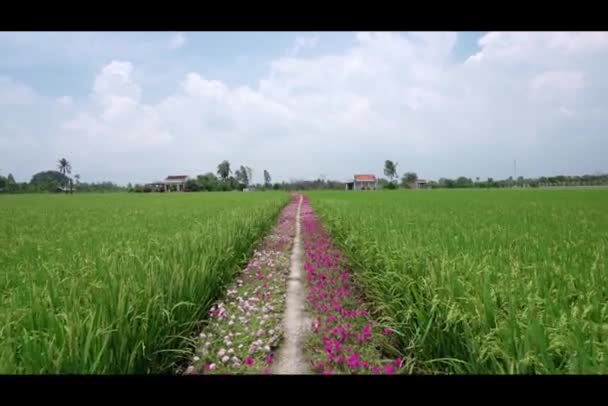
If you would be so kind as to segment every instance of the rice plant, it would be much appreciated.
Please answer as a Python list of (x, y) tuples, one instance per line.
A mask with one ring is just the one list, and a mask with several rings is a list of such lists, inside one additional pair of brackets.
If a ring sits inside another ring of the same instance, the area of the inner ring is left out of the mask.
[(441, 190), (437, 191), (309, 192), (311, 203), (342, 250), (369, 298), (376, 306), (377, 316), (397, 333), (402, 357), (417, 365), (417, 372), (440, 373), (528, 374), (608, 373), (608, 280), (607, 276), (608, 240), (608, 190), (503, 190), (463, 191)]
[(195, 334), (211, 303), (253, 252), (254, 247), (272, 227), (281, 209), (289, 200), (289, 194), (277, 192), (262, 193), (162, 194), (35, 195), (2, 196), (0, 200), (0, 373), (20, 374), (63, 373), (157, 373), (170, 371), (191, 351)]

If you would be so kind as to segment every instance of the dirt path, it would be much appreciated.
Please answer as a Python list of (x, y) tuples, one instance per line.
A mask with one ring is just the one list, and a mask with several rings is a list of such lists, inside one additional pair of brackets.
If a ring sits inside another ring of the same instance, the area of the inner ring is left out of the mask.
[(272, 372), (275, 374), (306, 374), (310, 373), (308, 366), (303, 353), (303, 341), (304, 337), (307, 332), (308, 321), (305, 311), (306, 290), (302, 263), (302, 247), (300, 235), (301, 233), (301, 209), (303, 197), (300, 195), (296, 216), (296, 228), (292, 253), (290, 271), (287, 286), (286, 308), (283, 320), (284, 326), (284, 340), (282, 345), (278, 352), (276, 361)]

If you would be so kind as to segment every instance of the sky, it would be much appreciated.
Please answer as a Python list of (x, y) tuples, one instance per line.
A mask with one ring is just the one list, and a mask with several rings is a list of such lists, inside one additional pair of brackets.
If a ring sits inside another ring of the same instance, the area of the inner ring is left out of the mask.
[(421, 178), (437, 180), (442, 177), (505, 178), (515, 174), (527, 177), (587, 174), (608, 171), (608, 75), (608, 32), (155, 32), (0, 32), (0, 175), (12, 173), (17, 181), (29, 181), (33, 173), (56, 168), (58, 159), (66, 157), (83, 182), (145, 183), (183, 174), (192, 176), (215, 171), (221, 160), (228, 160), (234, 170), (243, 165), (253, 168), (254, 182), (262, 182), (265, 168), (275, 181), (324, 178), (347, 181), (356, 173), (382, 174), (386, 159), (396, 161), (399, 175), (412, 170)]

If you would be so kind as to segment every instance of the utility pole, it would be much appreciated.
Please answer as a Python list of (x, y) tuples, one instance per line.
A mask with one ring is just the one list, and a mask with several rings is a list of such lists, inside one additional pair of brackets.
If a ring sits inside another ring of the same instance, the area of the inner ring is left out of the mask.
[(514, 160), (514, 175), (513, 179), (515, 183), (517, 181), (516, 168), (516, 160)]

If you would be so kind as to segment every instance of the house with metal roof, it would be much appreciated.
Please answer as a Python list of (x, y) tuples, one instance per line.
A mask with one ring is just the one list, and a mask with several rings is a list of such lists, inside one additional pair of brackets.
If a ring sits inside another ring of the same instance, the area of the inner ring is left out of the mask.
[(372, 174), (354, 174), (352, 182), (347, 182), (345, 188), (347, 190), (373, 190), (377, 189), (377, 177)]
[(159, 181), (147, 184), (146, 186), (152, 188), (152, 190), (157, 191), (169, 192), (172, 191), (185, 191), (185, 185), (189, 178), (189, 176), (185, 175), (172, 175), (166, 177), (165, 181)]

